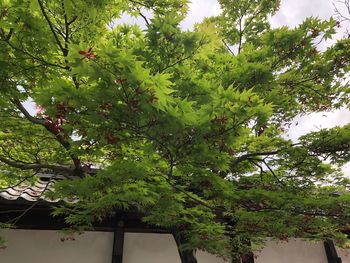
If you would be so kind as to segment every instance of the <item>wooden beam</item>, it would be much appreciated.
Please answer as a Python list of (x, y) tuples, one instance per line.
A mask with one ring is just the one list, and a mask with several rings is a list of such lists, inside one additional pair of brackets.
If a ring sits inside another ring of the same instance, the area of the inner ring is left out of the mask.
[(333, 241), (329, 239), (328, 238), (325, 242), (324, 240), (324, 245), (327, 257), (328, 263), (342, 263), (342, 261), (340, 257), (338, 255)]
[(123, 261), (123, 256), (124, 238), (124, 222), (122, 221), (121, 220), (118, 224), (114, 233), (113, 249), (112, 256), (112, 263), (122, 263)]

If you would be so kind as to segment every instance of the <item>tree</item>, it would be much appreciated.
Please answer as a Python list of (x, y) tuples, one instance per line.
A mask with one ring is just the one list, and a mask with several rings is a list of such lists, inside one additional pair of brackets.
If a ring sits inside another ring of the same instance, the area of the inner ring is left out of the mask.
[[(344, 245), (347, 238), (344, 233), (349, 227), (350, 208), (349, 179), (340, 172), (339, 166), (349, 161), (350, 125), (308, 134), (293, 142), (282, 136), (297, 115), (348, 107), (349, 99), (349, 84), (350, 39), (346, 36), (322, 52), (318, 46), (336, 33), (340, 23), (332, 19), (325, 21), (311, 17), (295, 28), (271, 28), (267, 18), (277, 11), (280, 3), (276, 0), (221, 0), (222, 15), (205, 20), (192, 31), (182, 31), (179, 25), (186, 15), (187, 0), (146, 0), (56, 1), (2, 0), (0, 8), (0, 121), (0, 183), (3, 187), (25, 181), (34, 181), (36, 172), (43, 171), (66, 176), (49, 195), (59, 198), (76, 198), (79, 202), (54, 209), (54, 215), (63, 215), (71, 226), (85, 229), (117, 210), (141, 212), (144, 222), (171, 230), (180, 249), (182, 262), (196, 262), (193, 250), (202, 249), (222, 257), (235, 259), (251, 251), (251, 244), (262, 244), (266, 236), (285, 240), (290, 237), (317, 239), (331, 238)], [(123, 24), (115, 20), (125, 13), (144, 18), (146, 30), (134, 25)], [(33, 115), (28, 108), (36, 104), (37, 112)]]

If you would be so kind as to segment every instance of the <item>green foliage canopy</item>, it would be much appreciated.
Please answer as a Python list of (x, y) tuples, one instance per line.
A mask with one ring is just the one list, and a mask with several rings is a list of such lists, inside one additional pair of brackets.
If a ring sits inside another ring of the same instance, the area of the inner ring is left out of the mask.
[[(4, 187), (25, 180), (34, 181), (33, 172), (43, 171), (66, 176), (65, 180), (56, 183), (52, 197), (78, 199), (79, 202), (56, 208), (54, 214), (64, 215), (67, 223), (77, 227), (88, 227), (118, 211), (139, 212), (145, 222), (179, 233), (184, 237), (183, 249), (202, 249), (223, 257), (234, 258), (250, 251), (250, 242), (259, 244), (267, 237), (283, 239), (294, 237), (319, 239), (332, 238), (342, 244), (347, 240), (344, 231), (349, 229), (350, 206), (349, 181), (339, 170), (339, 166), (349, 161), (350, 133), (349, 125), (307, 134), (296, 143), (282, 137), (289, 124), (297, 115), (347, 107), (349, 102), (349, 87), (346, 79), (349, 75), (350, 39), (345, 37), (323, 51), (318, 50), (318, 44), (333, 37), (339, 25), (333, 18), (325, 21), (311, 16), (295, 28), (282, 27), (272, 29), (267, 18), (279, 10), (279, 1), (221, 0), (222, 15), (206, 19), (191, 31), (182, 31), (179, 24), (186, 17), (187, 0), (150, 1), (118, 0), (83, 1), (59, 0), (0, 0), (0, 169), (0, 185)], [(136, 25), (116, 23), (123, 14), (145, 18), (145, 31)], [(28, 111), (28, 101), (38, 107), (36, 115)], [(152, 19), (146, 19), (145, 11), (152, 15)]]

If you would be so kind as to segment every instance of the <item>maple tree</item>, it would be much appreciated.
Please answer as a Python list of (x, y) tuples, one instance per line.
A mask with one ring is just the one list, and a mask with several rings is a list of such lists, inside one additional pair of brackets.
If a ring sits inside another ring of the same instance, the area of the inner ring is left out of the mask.
[[(179, 247), (182, 262), (196, 262), (193, 250), (201, 249), (222, 257), (234, 259), (252, 251), (251, 244), (262, 244), (267, 236), (285, 240), (291, 237), (318, 239), (332, 238), (341, 245), (346, 244), (350, 213), (349, 179), (340, 172), (340, 166), (350, 161), (350, 125), (310, 133), (293, 142), (283, 136), (296, 116), (346, 107), (349, 103), (349, 85), (350, 39), (346, 35), (324, 50), (319, 48), (325, 40), (332, 39), (344, 22), (310, 17), (294, 28), (271, 28), (268, 18), (276, 13), (281, 2), (277, 0), (220, 0), (222, 15), (206, 19), (189, 31), (181, 30), (180, 23), (185, 18), (188, 7), (186, 0), (104, 0), (98, 1), (0, 0), (0, 184), (2, 188), (25, 181), (34, 182), (36, 172), (43, 171), (65, 176), (48, 195), (52, 197), (78, 199), (77, 203), (54, 208), (53, 214), (64, 216), (67, 223), (79, 229), (87, 229), (116, 211), (138, 211), (146, 223), (171, 230)], [(145, 28), (120, 22), (123, 14), (139, 17), (145, 20)], [(31, 105), (37, 105), (37, 113), (29, 111)]]

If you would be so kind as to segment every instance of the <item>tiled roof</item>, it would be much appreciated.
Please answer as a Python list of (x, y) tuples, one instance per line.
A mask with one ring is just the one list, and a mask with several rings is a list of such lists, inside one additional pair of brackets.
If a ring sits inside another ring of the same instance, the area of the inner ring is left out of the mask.
[(34, 202), (41, 200), (52, 203), (56, 203), (60, 201), (58, 198), (54, 200), (49, 198), (44, 194), (53, 189), (54, 183), (61, 177), (54, 175), (38, 174), (38, 179), (34, 184), (24, 183), (14, 186), (3, 189), (0, 189), (0, 199), (4, 199), (10, 201), (15, 201), (23, 199), (27, 201)]

